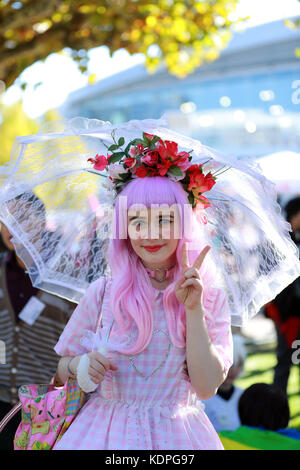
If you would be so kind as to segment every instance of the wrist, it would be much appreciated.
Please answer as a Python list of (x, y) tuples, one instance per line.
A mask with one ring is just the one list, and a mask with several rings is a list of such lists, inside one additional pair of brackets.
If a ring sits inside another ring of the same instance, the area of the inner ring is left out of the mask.
[(66, 365), (69, 376), (71, 376), (75, 378), (77, 374), (77, 360), (76, 362), (77, 356), (73, 356), (75, 357), (70, 358), (67, 363)]
[(185, 309), (186, 313), (186, 315), (191, 316), (196, 316), (202, 318), (204, 318), (205, 313), (204, 310), (203, 306), (198, 306), (195, 308), (189, 308)]

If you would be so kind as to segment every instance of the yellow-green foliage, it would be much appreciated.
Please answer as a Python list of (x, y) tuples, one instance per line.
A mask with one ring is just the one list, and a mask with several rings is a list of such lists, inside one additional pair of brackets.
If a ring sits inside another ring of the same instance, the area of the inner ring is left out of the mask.
[[(238, 0), (154, 0), (64, 0), (57, 2), (46, 0), (22, 0), (11, 2), (0, 0), (0, 79), (4, 81), (7, 88), (11, 85), (23, 70), (38, 60), (45, 59), (50, 53), (59, 52), (67, 47), (83, 72), (87, 71), (87, 50), (106, 44), (111, 53), (123, 47), (130, 53), (145, 53), (147, 67), (152, 71), (163, 62), (170, 72), (181, 77), (191, 72), (202, 63), (217, 59), (220, 50), (226, 46), (231, 36), (230, 31), (233, 22), (230, 18), (230, 13), (235, 10)], [(157, 46), (153, 54), (153, 45)]]

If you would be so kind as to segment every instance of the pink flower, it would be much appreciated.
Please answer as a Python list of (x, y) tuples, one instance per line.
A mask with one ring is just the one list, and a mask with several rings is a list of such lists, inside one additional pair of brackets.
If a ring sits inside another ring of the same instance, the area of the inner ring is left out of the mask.
[(203, 212), (205, 208), (201, 205), (200, 201), (197, 201), (195, 208), (193, 209), (197, 219), (199, 222), (205, 225), (207, 224), (207, 220)]
[(129, 150), (128, 153), (130, 157), (134, 157), (136, 156), (138, 152), (136, 147), (132, 145)]
[(137, 150), (139, 154), (143, 154), (144, 148), (143, 144), (139, 143), (138, 141), (137, 143)]
[(154, 135), (150, 134), (149, 134), (145, 132), (146, 133), (144, 133), (148, 140), (151, 141), (153, 139)]
[(192, 190), (193, 193), (196, 198), (200, 198), (195, 200), (197, 206), (201, 209), (205, 209), (210, 206), (210, 203), (208, 199), (201, 194), (199, 194), (196, 190)]
[(189, 154), (185, 152), (180, 152), (177, 157), (181, 157), (178, 159), (176, 159), (176, 164), (181, 170), (181, 171), (185, 172), (190, 165), (189, 156)]
[(141, 162), (142, 162), (150, 166), (154, 166), (157, 165), (159, 156), (157, 151), (153, 150), (148, 152), (147, 151), (146, 155), (141, 158)]
[(105, 169), (108, 164), (108, 160), (104, 155), (100, 155), (96, 154), (95, 158), (90, 158), (87, 160), (94, 164), (93, 165), (94, 169), (101, 171)]

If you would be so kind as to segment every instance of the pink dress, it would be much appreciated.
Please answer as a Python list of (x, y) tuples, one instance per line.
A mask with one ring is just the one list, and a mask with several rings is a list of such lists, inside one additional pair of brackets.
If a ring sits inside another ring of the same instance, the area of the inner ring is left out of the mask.
[[(111, 350), (107, 356), (118, 366), (118, 371), (109, 371), (95, 392), (90, 395), (88, 400), (72, 424), (54, 448), (56, 450), (68, 449), (119, 450), (173, 450), (224, 449), (216, 432), (204, 411), (204, 405), (196, 397), (187, 373), (185, 349), (174, 346), (170, 338), (163, 305), (163, 292), (155, 289), (154, 324), (152, 340), (144, 351), (132, 357)], [(87, 330), (95, 331), (101, 305), (101, 293), (104, 286), (103, 277), (92, 283), (76, 309), (55, 347), (55, 351), (62, 356), (71, 356), (88, 352), (92, 349), (82, 345), (81, 338)], [(218, 352), (226, 372), (232, 364), (232, 343), (230, 323), (230, 316), (223, 292), (218, 289), (210, 288), (203, 297), (207, 325), (210, 337)], [(108, 307), (110, 279), (108, 279), (105, 296), (103, 301), (101, 337), (104, 338), (112, 324), (112, 315)]]

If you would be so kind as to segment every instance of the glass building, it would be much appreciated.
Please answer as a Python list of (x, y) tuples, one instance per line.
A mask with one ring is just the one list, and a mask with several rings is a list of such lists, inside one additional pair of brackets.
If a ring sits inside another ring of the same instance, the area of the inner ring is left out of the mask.
[(296, 57), (295, 49), (300, 46), (300, 29), (296, 30), (289, 29), (281, 20), (247, 29), (243, 32), (236, 32), (228, 46), (221, 54), (218, 60), (202, 66), (183, 80), (170, 75), (163, 66), (155, 74), (149, 74), (143, 65), (138, 65), (70, 94), (61, 111), (65, 117), (70, 118), (77, 116), (106, 120), (117, 123), (133, 119), (158, 118), (166, 112), (171, 128), (184, 134), (197, 138), (205, 144), (226, 153), (230, 152), (240, 156), (258, 156), (283, 150), (300, 151), (300, 58)]

